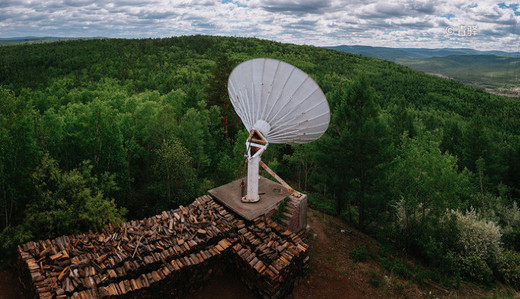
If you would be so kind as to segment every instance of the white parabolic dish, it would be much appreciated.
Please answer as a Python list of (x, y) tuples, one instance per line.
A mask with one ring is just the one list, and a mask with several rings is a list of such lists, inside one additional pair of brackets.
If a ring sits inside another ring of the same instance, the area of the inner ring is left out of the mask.
[(241, 63), (231, 73), (228, 82), (228, 90), (232, 105), (249, 132), (254, 128), (261, 130), (269, 143), (277, 143), (300, 144), (311, 142), (321, 137), (327, 129), (330, 121), (330, 109), (324, 94), (316, 82), (299, 68), (285, 62), (268, 58), (256, 58)]

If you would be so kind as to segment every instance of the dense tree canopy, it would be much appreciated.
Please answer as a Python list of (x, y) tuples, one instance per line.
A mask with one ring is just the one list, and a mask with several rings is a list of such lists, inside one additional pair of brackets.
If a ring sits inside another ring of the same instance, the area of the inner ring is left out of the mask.
[[(93, 39), (0, 47), (0, 239), (4, 252), (12, 252), (13, 246), (24, 240), (99, 228), (107, 223), (147, 216), (188, 202), (208, 189), (242, 175), (245, 133), (233, 112), (226, 95), (227, 76), (233, 67), (245, 60), (257, 57), (272, 57), (293, 64), (309, 74), (321, 86), (329, 101), (332, 117), (330, 128), (318, 142), (300, 146), (272, 145), (263, 157), (281, 176), (308, 192), (312, 206), (332, 212), (366, 230), (389, 238), (396, 232), (412, 241), (401, 245), (433, 261), (457, 251), (460, 242), (446, 239), (446, 231), (469, 228), (485, 228), (478, 216), (462, 213), (471, 206), (478, 208), (477, 214), (503, 224), (506, 220), (491, 215), (509, 215), (508, 228), (497, 234), (508, 248), (512, 248), (520, 233), (514, 214), (519, 200), (520, 181), (517, 174), (520, 169), (520, 103), (516, 100), (490, 94), (454, 81), (427, 75), (389, 62), (316, 47), (291, 45), (251, 38), (184, 36), (164, 39)], [(501, 207), (511, 213), (491, 213), (481, 198), (500, 198)], [(399, 215), (418, 222), (414, 232), (404, 233), (399, 225)], [(485, 261), (496, 272), (505, 263)], [(400, 227), (398, 231), (384, 228)]]

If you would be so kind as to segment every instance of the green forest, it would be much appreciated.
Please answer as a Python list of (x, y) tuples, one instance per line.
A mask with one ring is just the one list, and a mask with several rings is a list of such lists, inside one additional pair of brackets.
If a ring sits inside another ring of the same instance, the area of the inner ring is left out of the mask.
[(0, 47), (0, 257), (4, 266), (14, 262), (17, 245), (27, 241), (101, 229), (107, 225), (148, 216), (188, 203), (208, 190), (244, 175), (244, 143), (248, 135), (232, 108), (227, 94), (226, 81), (234, 66), (248, 59), (259, 57), (271, 57), (291, 63), (309, 74), (323, 89), (331, 109), (331, 123), (323, 138), (305, 145), (271, 145), (262, 158), (268, 165), (296, 188), (308, 194), (311, 207), (336, 216), (385, 243), (413, 255), (448, 276), (489, 284), (499, 280), (520, 290), (520, 101), (490, 94), (454, 81), (427, 75), (390, 62), (317, 47), (286, 44), (259, 39), (205, 36), (183, 36), (163, 39), (90, 39)]

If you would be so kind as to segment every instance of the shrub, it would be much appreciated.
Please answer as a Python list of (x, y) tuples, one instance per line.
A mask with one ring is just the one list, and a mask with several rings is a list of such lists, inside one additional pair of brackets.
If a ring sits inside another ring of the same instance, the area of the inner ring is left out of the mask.
[(375, 273), (376, 272), (371, 271), (371, 276), (368, 282), (371, 286), (376, 288), (382, 285), (383, 281), (382, 281), (380, 276)]
[(364, 246), (360, 246), (359, 244), (358, 246), (350, 251), (350, 255), (355, 261), (359, 262), (363, 262), (367, 260), (368, 252), (367, 248)]
[(465, 213), (458, 211), (451, 211), (446, 214), (453, 214), (456, 218), (456, 223), (459, 234), (458, 245), (454, 254), (460, 268), (461, 273), (472, 279), (482, 282), (491, 282), (493, 278), (492, 268), (494, 268), (502, 254), (500, 227), (494, 221), (487, 221), (479, 218), (477, 213), (473, 208)]
[(379, 261), (382, 267), (388, 271), (402, 278), (407, 279), (412, 279), (415, 281), (421, 281), (425, 278), (425, 273), (418, 267), (416, 267), (409, 263), (405, 261), (398, 258), (388, 257), (379, 257)]
[[(430, 235), (426, 242), (421, 243), (422, 247), (421, 248), (423, 254), (428, 261), (433, 265), (441, 269), (446, 273), (457, 273), (460, 271), (457, 263), (457, 259), (452, 252), (454, 247), (455, 242), (449, 239), (458, 239), (458, 235), (457, 232), (447, 232), (442, 229), (437, 230), (439, 231), (435, 231), (433, 235)], [(443, 237), (439, 236), (441, 232), (446, 232), (446, 235)]]
[[(500, 227), (496, 222), (483, 219), (473, 208), (464, 213), (459, 210), (447, 210), (440, 216), (427, 212), (423, 215), (411, 213), (405, 214), (406, 207), (403, 200), (395, 203), (396, 219), (396, 230), (395, 240), (410, 251), (423, 257), (431, 263), (448, 273), (467, 277), (478, 282), (491, 283), (494, 278), (493, 271), (497, 269), (497, 264), (502, 254), (501, 231)], [(392, 271), (400, 271), (399, 267), (392, 266)], [(407, 276), (406, 270), (402, 275)], [(514, 215), (508, 219), (514, 219)]]
[(393, 265), (392, 272), (405, 279), (409, 279), (413, 278), (414, 274), (413, 273), (412, 266), (407, 263), (396, 258)]
[(501, 197), (494, 196), (491, 194), (478, 194), (472, 197), (475, 204), (481, 205), (480, 213), (483, 218), (493, 221), (500, 225), (505, 247), (511, 249), (520, 250), (520, 209), (516, 201), (512, 201), (509, 199), (505, 199)]
[(494, 280), (493, 272), (490, 267), (490, 266), (486, 261), (475, 255), (459, 255), (457, 260), (462, 274), (471, 279), (478, 282), (489, 284)]
[(380, 257), (379, 261), (382, 267), (388, 271), (390, 271), (391, 273), (393, 266), (393, 262), (391, 258), (389, 257), (383, 256), (381, 257)]
[(279, 223), (281, 219), (282, 214), (284, 211), (288, 201), (288, 198), (286, 198), (280, 203), (278, 207), (274, 213), (271, 217), (271, 220), (277, 223)]
[(486, 219), (493, 221), (499, 224), (503, 233), (505, 234), (509, 234), (520, 227), (520, 209), (515, 201), (512, 202), (504, 198), (495, 196), (491, 194), (479, 194), (473, 195), (472, 199), (475, 204), (482, 206), (479, 210), (481, 216)]
[(440, 217), (432, 213), (426, 208), (424, 218), (422, 213), (406, 213), (405, 200), (399, 200), (394, 206), (396, 214), (396, 221), (394, 237), (394, 241), (399, 245), (405, 248), (411, 253), (418, 255), (424, 258), (433, 265), (440, 267), (448, 272), (452, 272), (457, 268), (450, 253), (455, 248), (459, 238), (458, 228), (457, 228), (455, 215), (444, 215)]
[(498, 273), (501, 279), (501, 280), (515, 288), (515, 289), (520, 290), (520, 253), (510, 250), (506, 250), (501, 257), (498, 264)]

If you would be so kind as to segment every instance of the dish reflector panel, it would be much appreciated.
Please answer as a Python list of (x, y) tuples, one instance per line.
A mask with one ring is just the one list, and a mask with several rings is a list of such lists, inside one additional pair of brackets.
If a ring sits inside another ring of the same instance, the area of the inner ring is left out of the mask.
[[(328, 127), (330, 120), (330, 110), (325, 95), (315, 81), (300, 69), (290, 64), (278, 60), (267, 58), (257, 58), (240, 63), (231, 73), (228, 82), (228, 90), (232, 105), (249, 132), (255, 128), (261, 131), (269, 143), (277, 143), (300, 144), (311, 142), (321, 137)], [(263, 128), (270, 127), (267, 131)]]

